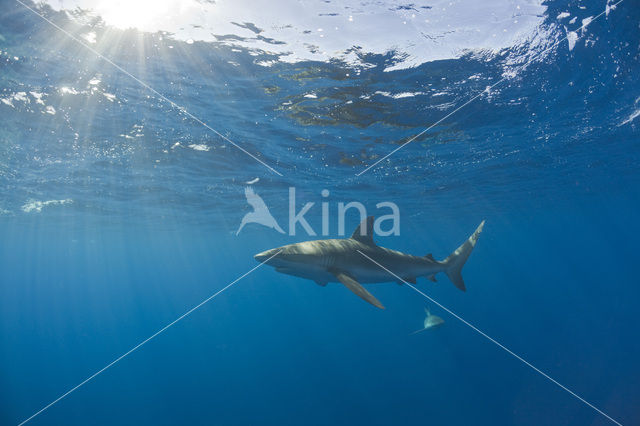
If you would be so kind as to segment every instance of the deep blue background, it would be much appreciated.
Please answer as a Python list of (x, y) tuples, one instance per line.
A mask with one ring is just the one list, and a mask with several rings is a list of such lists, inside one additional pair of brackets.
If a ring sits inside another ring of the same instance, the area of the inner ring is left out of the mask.
[[(286, 176), (279, 178), (182, 117), (111, 68), (93, 58), (11, 2), (2, 3), (7, 13), (0, 21), (5, 62), (0, 66), (3, 94), (40, 89), (59, 112), (54, 116), (41, 114), (34, 103), (2, 108), (0, 197), (0, 269), (0, 423), (15, 425), (256, 265), (252, 254), (308, 237), (289, 237), (251, 224), (237, 237), (234, 232), (247, 209), (243, 195), (244, 181), (261, 177), (255, 186), (284, 227), (287, 187), (296, 184), (300, 200), (320, 202), (320, 190), (330, 188), (333, 213), (339, 201), (362, 200), (373, 214), (377, 201), (394, 201), (401, 207), (401, 236), (376, 239), (382, 246), (443, 259), (485, 219), (488, 223), (464, 271), (467, 293), (457, 291), (444, 275), (435, 283), (419, 280), (420, 289), (625, 425), (640, 424), (638, 288), (639, 194), (637, 121), (622, 124), (638, 107), (638, 9), (629, 1), (589, 28), (598, 38), (590, 48), (579, 42), (570, 53), (565, 42), (488, 98), (481, 98), (440, 127), (399, 152), (382, 166), (356, 179), (354, 173), (445, 114), (423, 97), (394, 100), (379, 98), (346, 112), (340, 101), (384, 88), (394, 93), (415, 90), (445, 74), (454, 82), (441, 83), (455, 104), (499, 77), (509, 52), (487, 61), (467, 57), (392, 73), (381, 72), (389, 57), (367, 59), (380, 65), (345, 83), (343, 64), (280, 64), (268, 69), (254, 65), (252, 56), (240, 53), (240, 72), (224, 64), (230, 49), (196, 43), (200, 61), (160, 48), (146, 60), (145, 76), (162, 92), (173, 96), (275, 166)], [(611, 424), (603, 417), (407, 287), (389, 283), (368, 287), (388, 309), (376, 310), (336, 283), (323, 288), (264, 266), (33, 420), (33, 424), (115, 424), (326, 425)], [(83, 87), (96, 72), (120, 104), (87, 94), (69, 100), (58, 93), (61, 85)], [(586, 16), (601, 12), (601, 2), (588, 2), (588, 10), (550, 2), (547, 26), (562, 9)], [(424, 305), (447, 321), (441, 329), (410, 336), (422, 323)], [(73, 199), (73, 205), (46, 206), (40, 213), (20, 210), (28, 200)], [(133, 49), (106, 50), (134, 72), (139, 64)], [(174, 142), (211, 144), (211, 151), (170, 150)], [(145, 135), (132, 142), (117, 136), (142, 122)], [(487, 81), (454, 84), (477, 72)], [(319, 229), (320, 211), (317, 205), (308, 218)], [(305, 101), (307, 92), (315, 90), (323, 101)], [(285, 100), (297, 103), (295, 111), (280, 107)], [(348, 230), (358, 225), (355, 215), (348, 217)], [(61, 37), (54, 49), (44, 41)], [(214, 64), (209, 76), (200, 64)], [(264, 87), (279, 87), (275, 95)]]

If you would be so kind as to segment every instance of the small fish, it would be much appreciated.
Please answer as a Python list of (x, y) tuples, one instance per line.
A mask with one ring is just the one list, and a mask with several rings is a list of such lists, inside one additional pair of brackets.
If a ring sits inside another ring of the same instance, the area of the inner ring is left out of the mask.
[(440, 326), (444, 323), (443, 319), (435, 315), (431, 314), (429, 310), (426, 307), (425, 310), (426, 316), (424, 320), (424, 327), (410, 334), (412, 335), (432, 328), (436, 328)]

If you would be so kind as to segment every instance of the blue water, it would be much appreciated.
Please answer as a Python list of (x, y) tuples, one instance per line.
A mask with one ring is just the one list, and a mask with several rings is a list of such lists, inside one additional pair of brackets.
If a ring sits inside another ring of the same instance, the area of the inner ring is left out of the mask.
[[(330, 202), (330, 237), (337, 237), (337, 203), (358, 200), (374, 215), (378, 201), (394, 201), (401, 211), (400, 236), (375, 237), (379, 245), (414, 254), (445, 258), (486, 218), (486, 227), (464, 270), (467, 292), (459, 292), (442, 273), (435, 284), (419, 278), (418, 288), (622, 424), (640, 424), (640, 347), (637, 303), (640, 297), (637, 275), (640, 197), (640, 82), (640, 8), (629, 0), (593, 23), (571, 51), (555, 18), (564, 10), (581, 19), (604, 11), (604, 1), (548, 2), (543, 22), (550, 45), (523, 44), (490, 56), (479, 52), (385, 73), (398, 55), (362, 55), (366, 68), (334, 61), (286, 63), (271, 55), (214, 43), (176, 41), (169, 36), (96, 26), (97, 34), (112, 41), (91, 46), (283, 174), (275, 174), (18, 4), (3, 0), (0, 18), (0, 99), (0, 202), (0, 424), (18, 424), (256, 265), (254, 253), (310, 238), (299, 226), (294, 237), (251, 223), (236, 237), (237, 226), (249, 208), (243, 194), (249, 181), (284, 228), (288, 222), (288, 187), (296, 187), (298, 205), (316, 202), (306, 217), (317, 232), (321, 227), (321, 201)], [(613, 423), (408, 287), (390, 283), (367, 287), (387, 308), (379, 311), (335, 282), (324, 288), (263, 266), (35, 418), (28, 424), (405, 425), (541, 425), (604, 425)], [(364, 174), (355, 175), (502, 77), (506, 69), (515, 74)], [(422, 324), (425, 305), (446, 321), (441, 328), (410, 336)], [(43, 6), (37, 10), (70, 32), (84, 28), (64, 14)], [(428, 92), (438, 96), (393, 97), (375, 93)], [(355, 210), (346, 215), (348, 232), (359, 223)], [(261, 60), (277, 60), (271, 67), (256, 64)], [(537, 59), (523, 67), (521, 62), (537, 54)]]

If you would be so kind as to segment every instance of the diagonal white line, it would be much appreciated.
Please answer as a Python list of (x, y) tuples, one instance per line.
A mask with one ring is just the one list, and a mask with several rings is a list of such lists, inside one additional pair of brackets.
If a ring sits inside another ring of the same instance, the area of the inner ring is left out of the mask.
[(615, 420), (604, 412), (592, 404), (533, 365), (520, 356), (503, 345), (461, 317), (438, 302), (418, 289), (413, 285), (409, 283), (361, 251), (357, 250), (360, 254), (387, 272), (436, 305), (493, 343), (529, 367), (585, 404), (612, 422), (619, 426), (623, 425)]
[(475, 100), (479, 97), (484, 93), (505, 80), (507, 78), (503, 78), (484, 90), (480, 92), (470, 99), (463, 104), (459, 106), (451, 112), (446, 115), (430, 126), (411, 138), (407, 141), (362, 171), (356, 174), (356, 176), (360, 176), (387, 158), (413, 141), (457, 112)]
[[(478, 93), (461, 105), (457, 107), (452, 111), (440, 119), (430, 126), (408, 140), (363, 170), (356, 174), (356, 176), (360, 176), (386, 159), (395, 153), (442, 122), (478, 98), (484, 93), (501, 83), (507, 80), (508, 77), (504, 76), (499, 80)], [(565, 36), (552, 46), (540, 52), (532, 57), (529, 62), (533, 61), (537, 57), (553, 49), (569, 37)], [(584, 24), (578, 29), (575, 31), (581, 31), (596, 20), (606, 13), (606, 9), (597, 15), (588, 22)], [(616, 3), (609, 6), (610, 10), (614, 8), (625, 0), (620, 0)]]
[(282, 174), (248, 151), (218, 131), (211, 127), (206, 123), (191, 113), (185, 108), (179, 105), (159, 92), (155, 89), (106, 57), (73, 35), (27, 5), (20, 0), (15, 1), (24, 7), (63, 33), (73, 40), (87, 49), (141, 85), (145, 88), (153, 93), (176, 109), (214, 133), (267, 168), (272, 172), (282, 177)]
[(189, 310), (176, 319), (159, 330), (144, 340), (86, 379), (66, 392), (20, 423), (18, 426), (22, 426), (75, 391), (135, 351), (168, 329), (217, 296), (232, 286), (279, 254), (280, 250), (273, 255), (230, 283)]

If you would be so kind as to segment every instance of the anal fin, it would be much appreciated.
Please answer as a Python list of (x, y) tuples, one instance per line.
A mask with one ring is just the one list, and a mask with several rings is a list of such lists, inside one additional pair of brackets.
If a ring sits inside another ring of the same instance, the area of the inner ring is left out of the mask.
[(385, 309), (383, 305), (357, 281), (351, 277), (347, 275), (341, 271), (335, 270), (330, 270), (328, 271), (335, 275), (339, 282), (340, 282), (359, 297), (373, 305), (381, 309)]

